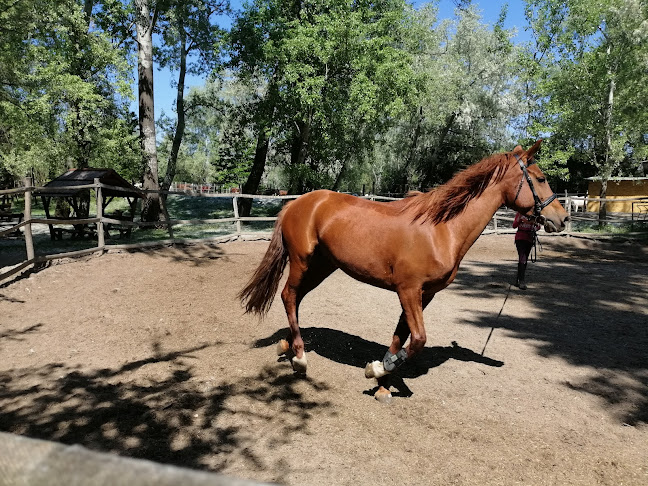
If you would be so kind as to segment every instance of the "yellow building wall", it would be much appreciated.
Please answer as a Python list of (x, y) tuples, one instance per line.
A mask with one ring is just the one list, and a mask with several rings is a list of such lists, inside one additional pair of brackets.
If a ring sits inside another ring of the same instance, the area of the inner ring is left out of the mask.
[[(648, 179), (639, 179), (637, 180), (623, 180), (617, 181), (609, 180), (607, 185), (606, 208), (607, 212), (621, 212), (632, 213), (632, 201), (614, 201), (615, 199), (636, 198), (641, 197), (648, 198)], [(601, 190), (601, 181), (590, 181), (588, 188), (588, 197), (593, 198), (598, 198)], [(599, 212), (599, 201), (588, 201), (587, 208), (587, 212)], [(634, 212), (638, 211), (636, 203), (635, 204)]]

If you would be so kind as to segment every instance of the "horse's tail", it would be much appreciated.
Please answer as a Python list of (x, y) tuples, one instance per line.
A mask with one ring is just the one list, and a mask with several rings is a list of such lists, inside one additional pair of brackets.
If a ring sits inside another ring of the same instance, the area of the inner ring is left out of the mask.
[(268, 248), (260, 264), (246, 286), (239, 292), (238, 297), (244, 305), (247, 313), (253, 312), (263, 316), (268, 312), (273, 301), (281, 278), (288, 259), (288, 253), (284, 245), (282, 231), (282, 212), (277, 219), (272, 237)]

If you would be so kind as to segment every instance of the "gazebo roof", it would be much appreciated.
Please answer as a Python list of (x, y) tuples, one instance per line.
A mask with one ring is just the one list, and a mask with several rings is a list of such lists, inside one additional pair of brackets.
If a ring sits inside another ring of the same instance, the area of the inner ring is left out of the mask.
[[(77, 186), (92, 184), (95, 179), (99, 179), (101, 183), (116, 187), (124, 188), (123, 192), (118, 189), (108, 188), (103, 189), (104, 196), (131, 197), (143, 197), (143, 193), (137, 188), (121, 177), (114, 169), (86, 168), (81, 169), (71, 169), (46, 184), (43, 190), (38, 193), (44, 196), (71, 195), (75, 195), (80, 192), (89, 189), (77, 189)], [(47, 188), (58, 189), (58, 190), (47, 191)], [(69, 189), (62, 192), (61, 189)]]

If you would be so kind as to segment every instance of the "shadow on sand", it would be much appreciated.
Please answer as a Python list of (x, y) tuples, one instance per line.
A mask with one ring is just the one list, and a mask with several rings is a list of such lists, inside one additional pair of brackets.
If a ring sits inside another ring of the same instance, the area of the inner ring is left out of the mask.
[[(564, 380), (563, 385), (571, 389), (597, 396), (607, 405), (608, 412), (622, 423), (633, 425), (648, 423), (648, 324), (648, 294), (645, 289), (648, 272), (648, 253), (644, 247), (629, 249), (630, 258), (623, 260), (623, 245), (605, 246), (594, 254), (586, 248), (576, 248), (559, 244), (560, 258), (543, 259), (531, 264), (527, 275), (529, 290), (523, 293), (511, 285), (515, 275), (515, 262), (465, 262), (451, 287), (453, 292), (475, 299), (497, 299), (504, 302), (507, 292), (516, 292), (533, 310), (533, 317), (518, 319), (508, 315), (505, 307), (501, 316), (485, 311), (474, 311), (462, 323), (484, 329), (505, 328), (514, 338), (533, 341), (539, 356), (558, 357), (575, 366), (592, 368), (591, 378), (575, 382)], [(316, 327), (302, 329), (307, 351), (312, 351), (334, 361), (363, 369), (366, 363), (382, 357), (388, 347), (340, 331)], [(421, 354), (398, 370), (399, 379), (393, 383), (405, 397), (408, 392), (402, 378), (416, 378), (449, 359), (478, 362), (491, 366), (502, 366), (502, 362), (483, 357), (480, 353), (454, 344), (448, 347), (426, 347)], [(257, 346), (268, 346), (287, 336), (287, 330), (281, 330), (257, 342)], [(428, 327), (433, 326), (428, 313), (426, 318)]]
[[(319, 392), (326, 390), (327, 386), (308, 377), (295, 376), (292, 371), (270, 366), (260, 369), (255, 376), (219, 379), (213, 385), (199, 380), (188, 362), (196, 357), (194, 353), (220, 344), (212, 343), (186, 349), (163, 353), (155, 346), (149, 358), (129, 362), (118, 368), (87, 371), (60, 363), (53, 363), (39, 367), (15, 369), (0, 373), (0, 430), (26, 436), (69, 444), (81, 444), (91, 449), (185, 467), (221, 471), (231, 461), (240, 461), (248, 470), (290, 470), (270, 463), (256, 445), (259, 436), (249, 432), (250, 423), (266, 427), (264, 448), (289, 443), (295, 434), (304, 431), (313, 415), (333, 414), (329, 403), (321, 399)], [(165, 378), (150, 381), (134, 380), (130, 374), (161, 362), (169, 367)], [(20, 339), (17, 332), (0, 335), (4, 339)], [(234, 414), (242, 414), (243, 419), (233, 420)], [(25, 334), (38, 330), (24, 329)]]
[[(313, 352), (338, 363), (363, 369), (367, 363), (379, 359), (386, 354), (388, 347), (339, 330), (317, 327), (303, 327), (301, 331), (307, 352)], [(439, 366), (451, 359), (467, 362), (474, 362), (496, 367), (503, 366), (504, 362), (485, 357), (454, 342), (451, 346), (445, 347), (438, 346), (425, 348), (411, 360), (407, 362), (392, 375), (392, 384), (398, 391), (395, 396), (409, 397), (412, 393), (402, 379), (412, 379), (427, 374), (429, 370)], [(286, 337), (286, 330), (280, 330), (265, 338), (259, 340), (255, 343), (255, 347), (267, 347), (272, 346), (281, 339)], [(377, 387), (364, 393), (373, 395)], [(280, 358), (281, 362), (288, 358)]]

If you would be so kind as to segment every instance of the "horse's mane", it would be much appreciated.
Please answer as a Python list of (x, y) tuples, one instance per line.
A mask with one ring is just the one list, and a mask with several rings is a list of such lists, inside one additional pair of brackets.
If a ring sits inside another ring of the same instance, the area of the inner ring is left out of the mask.
[(447, 183), (424, 193), (413, 193), (407, 198), (403, 211), (414, 212), (413, 221), (421, 220), (425, 223), (430, 222), (436, 224), (449, 221), (461, 214), (470, 201), (480, 196), (492, 182), (499, 182), (504, 176), (510, 164), (507, 154), (494, 154), (458, 173)]

